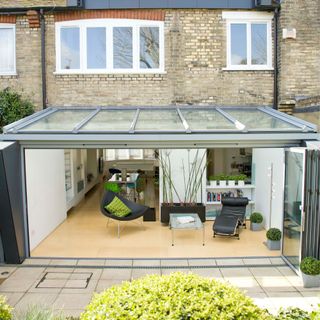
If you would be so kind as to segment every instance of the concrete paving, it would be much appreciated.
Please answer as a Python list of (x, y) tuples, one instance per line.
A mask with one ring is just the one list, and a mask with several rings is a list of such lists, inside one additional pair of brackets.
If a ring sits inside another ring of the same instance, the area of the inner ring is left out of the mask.
[(0, 286), (0, 294), (6, 296), (10, 305), (14, 306), (16, 314), (23, 312), (32, 305), (46, 306), (58, 312), (62, 311), (65, 315), (78, 316), (90, 301), (94, 292), (100, 292), (114, 285), (142, 277), (148, 274), (156, 274), (163, 275), (178, 271), (187, 273), (192, 272), (201, 276), (217, 279), (228, 282), (242, 290), (248, 295), (253, 298), (257, 305), (265, 308), (274, 313), (281, 307), (295, 306), (308, 310), (315, 309), (320, 302), (320, 288), (313, 288), (309, 289), (303, 288), (301, 280), (279, 257), (266, 257), (264, 258), (255, 258), (195, 259), (78, 259), (28, 259), (21, 265), (14, 266), (10, 265), (0, 265), (0, 279), (6, 279)]

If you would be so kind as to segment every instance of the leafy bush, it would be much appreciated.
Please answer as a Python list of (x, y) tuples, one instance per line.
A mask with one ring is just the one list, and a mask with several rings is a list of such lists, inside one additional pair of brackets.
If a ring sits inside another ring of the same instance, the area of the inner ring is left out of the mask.
[(258, 212), (255, 212), (251, 214), (250, 217), (250, 221), (253, 223), (262, 223), (263, 219), (263, 218), (262, 214)]
[(320, 303), (318, 306), (318, 309), (314, 311), (313, 310), (310, 314), (310, 319), (313, 320), (320, 320)]
[(9, 306), (6, 302), (6, 298), (2, 296), (0, 296), (0, 319), (3, 320), (11, 320), (12, 318), (12, 307)]
[(279, 313), (278, 314), (275, 318), (277, 320), (309, 320), (311, 319), (309, 313), (306, 311), (299, 308), (293, 307), (291, 307), (287, 309), (280, 309)]
[(248, 177), (244, 174), (234, 175), (221, 174), (217, 174), (219, 175), (213, 175), (209, 176), (209, 181), (231, 180), (239, 181), (242, 180), (244, 180)]
[(280, 241), (281, 239), (281, 231), (277, 228), (271, 228), (267, 231), (266, 235), (267, 239), (268, 239), (272, 241)]
[(267, 312), (254, 305), (253, 301), (237, 289), (227, 284), (214, 280), (208, 279), (192, 274), (173, 273), (166, 276), (151, 275), (131, 282), (125, 282), (118, 286), (114, 286), (100, 294), (95, 294), (90, 304), (86, 307), (86, 311), (80, 315), (80, 320), (87, 320), (100, 319), (98, 320), (128, 319), (132, 320), (139, 319), (153, 319), (157, 320), (184, 319), (218, 319), (222, 320), (227, 319), (249, 320), (258, 319), (274, 319)]
[(2, 132), (3, 125), (4, 126), (21, 119), (34, 113), (34, 106), (29, 100), (23, 99), (21, 95), (9, 88), (0, 91), (0, 132)]
[(64, 320), (68, 319), (66, 318), (61, 314), (55, 314), (52, 309), (48, 309), (48, 308), (42, 306), (32, 305), (26, 311), (18, 313), (15, 317), (15, 320)]
[(320, 261), (312, 257), (307, 257), (303, 258), (300, 264), (300, 269), (304, 274), (309, 275), (316, 275), (320, 274)]

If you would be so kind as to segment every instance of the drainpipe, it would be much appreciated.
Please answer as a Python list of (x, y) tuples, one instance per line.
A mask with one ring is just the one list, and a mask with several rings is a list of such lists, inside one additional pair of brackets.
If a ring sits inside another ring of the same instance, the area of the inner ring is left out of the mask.
[(45, 21), (44, 12), (42, 8), (40, 11), (40, 16), (41, 36), (41, 62), (42, 82), (42, 101), (43, 109), (47, 109), (47, 92), (46, 73), (46, 50), (45, 46), (46, 42), (45, 25)]
[(274, 20), (274, 81), (273, 100), (273, 107), (274, 109), (278, 109), (278, 71), (279, 73), (278, 66), (278, 32), (279, 12), (279, 8), (277, 8), (275, 9)]

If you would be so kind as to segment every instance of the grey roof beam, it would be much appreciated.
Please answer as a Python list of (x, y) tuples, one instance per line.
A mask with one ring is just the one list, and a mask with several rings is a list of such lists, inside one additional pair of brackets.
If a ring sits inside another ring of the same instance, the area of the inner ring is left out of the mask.
[(177, 108), (177, 112), (180, 118), (180, 120), (181, 120), (186, 131), (186, 133), (191, 133), (191, 130), (189, 125), (187, 121), (184, 117), (180, 109), (181, 108)]
[(39, 112), (37, 112), (31, 115), (16, 122), (15, 122), (10, 125), (4, 127), (4, 133), (18, 133), (18, 131), (24, 128), (29, 125), (34, 123), (41, 119), (46, 117), (58, 111), (58, 109), (56, 108), (49, 108)]
[[(158, 9), (174, 8), (197, 9), (252, 9), (256, 8), (254, 0), (159, 0), (94, 0), (85, 0), (85, 9)], [(267, 9), (270, 10), (270, 7)]]
[(135, 115), (131, 124), (129, 131), (129, 133), (134, 133), (136, 124), (140, 113), (140, 109), (138, 108), (136, 111)]
[(232, 122), (233, 122), (236, 128), (241, 131), (246, 132), (247, 130), (245, 125), (239, 121), (223, 110), (220, 108), (218, 107), (215, 109), (227, 119)]
[(74, 133), (78, 133), (81, 128), (85, 125), (94, 117), (100, 112), (101, 108), (102, 107), (99, 107), (91, 113), (80, 122), (74, 126), (73, 130), (71, 131)]
[(311, 130), (317, 131), (317, 126), (299, 119), (295, 118), (268, 107), (258, 107), (257, 109), (278, 119), (291, 124), (299, 128), (305, 132), (310, 130), (307, 129), (313, 129)]

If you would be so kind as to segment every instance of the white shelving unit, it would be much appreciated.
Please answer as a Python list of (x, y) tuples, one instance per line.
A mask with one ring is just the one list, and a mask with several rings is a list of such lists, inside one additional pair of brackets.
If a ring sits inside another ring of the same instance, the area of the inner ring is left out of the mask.
[(255, 185), (247, 185), (241, 186), (237, 185), (235, 186), (206, 186), (206, 204), (207, 220), (213, 220), (219, 213), (221, 209), (221, 200), (215, 201), (208, 201), (208, 192), (216, 193), (214, 194), (219, 195), (220, 199), (222, 198), (223, 193), (233, 192), (236, 198), (237, 189), (241, 191), (243, 197), (247, 197), (249, 200), (249, 204), (247, 207), (247, 217), (253, 212), (255, 203)]

